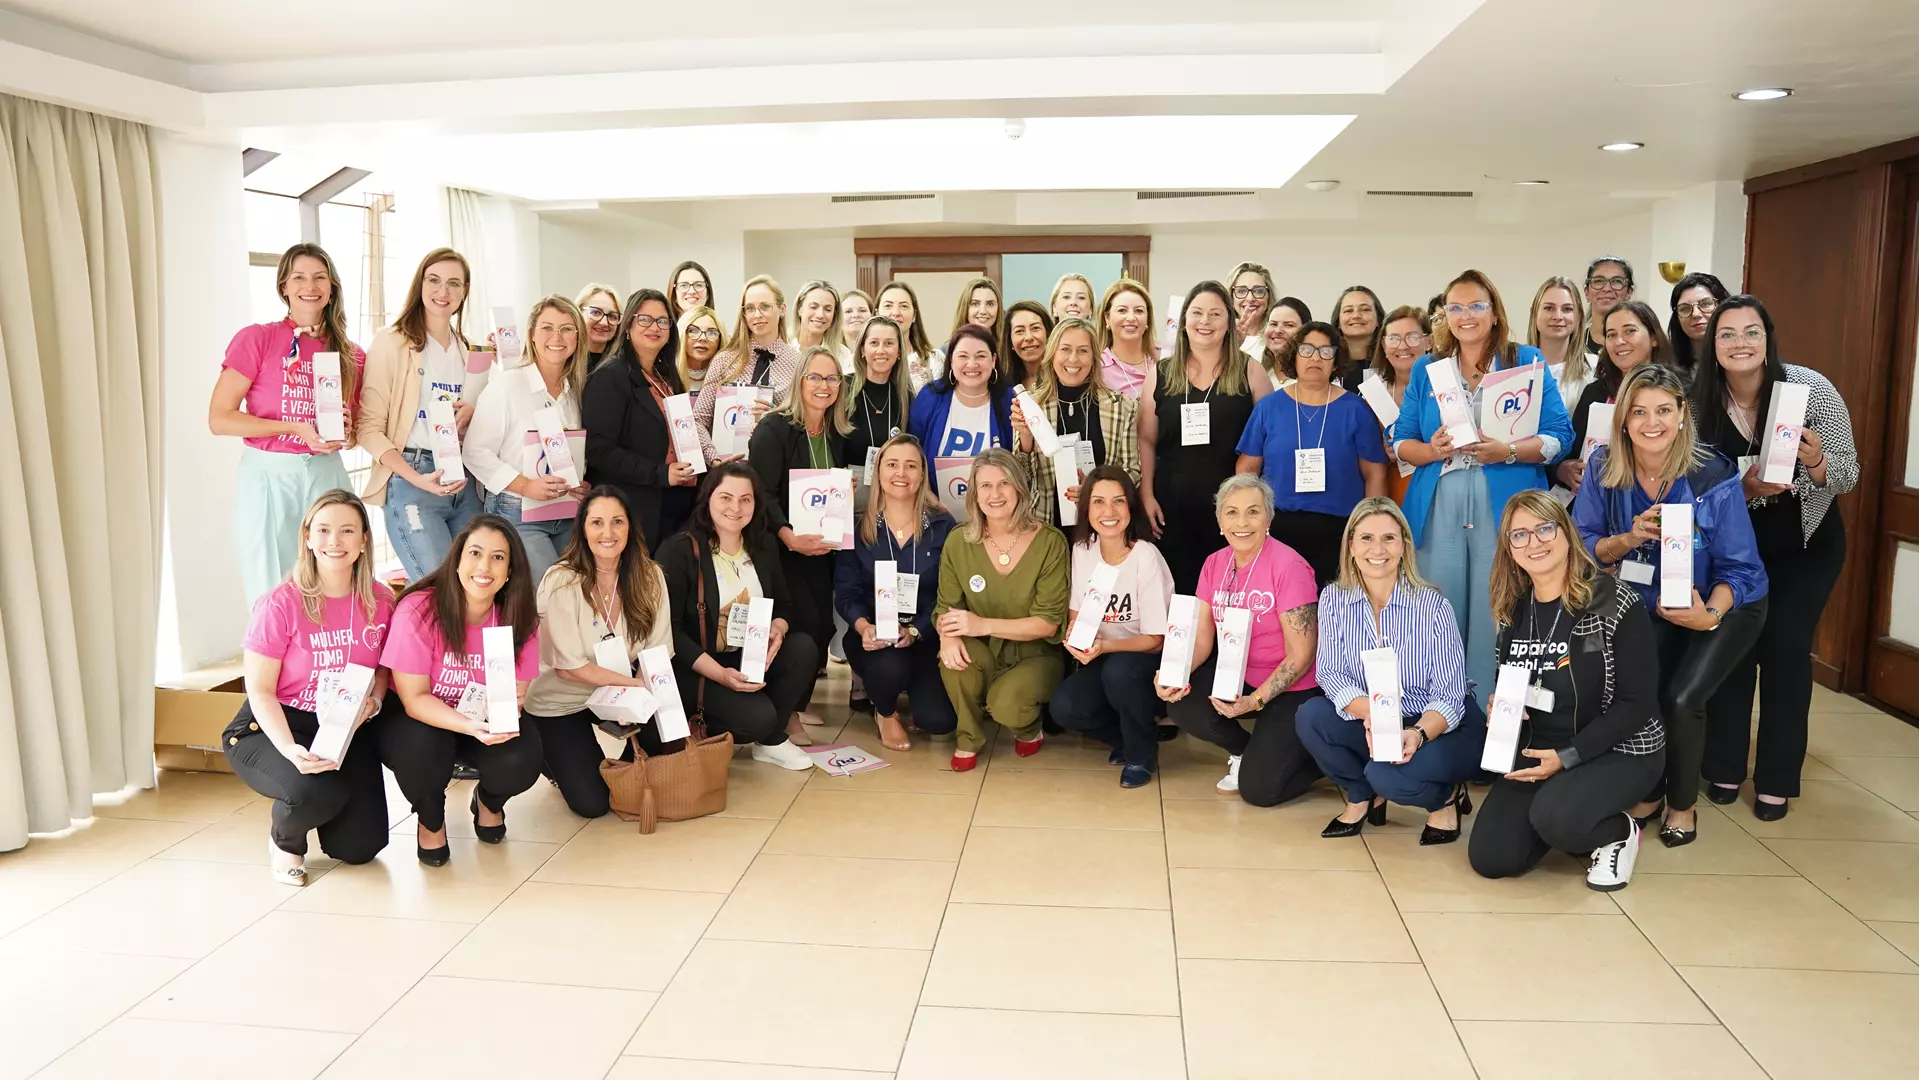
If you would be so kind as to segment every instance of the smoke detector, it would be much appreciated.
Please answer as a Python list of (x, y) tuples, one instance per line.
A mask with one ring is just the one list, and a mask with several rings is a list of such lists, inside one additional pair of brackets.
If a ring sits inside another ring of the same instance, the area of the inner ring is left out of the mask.
[(1010, 118), (1005, 121), (1004, 130), (1006, 137), (1010, 140), (1020, 140), (1026, 132), (1026, 122), (1020, 118)]

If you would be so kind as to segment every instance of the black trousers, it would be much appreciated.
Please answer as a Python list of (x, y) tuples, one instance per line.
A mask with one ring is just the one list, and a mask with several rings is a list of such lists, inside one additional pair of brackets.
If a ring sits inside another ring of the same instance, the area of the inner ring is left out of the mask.
[(1758, 640), (1768, 617), (1768, 598), (1763, 598), (1727, 612), (1718, 630), (1696, 631), (1673, 624), (1653, 613), (1651, 617), (1660, 663), (1661, 704), (1668, 735), (1666, 774), (1644, 798), (1654, 801), (1663, 795), (1669, 808), (1682, 811), (1691, 809), (1696, 801), (1705, 749), (1707, 703)]
[(531, 788), (540, 776), (543, 760), (540, 730), (529, 714), (522, 713), (520, 735), (492, 746), (473, 737), (423, 723), (402, 712), (384, 717), (379, 739), (386, 764), (424, 827), (437, 832), (445, 826), (445, 793), (457, 760), (472, 766), (481, 774), (478, 784), (479, 801), (494, 812), (502, 812), (508, 799)]
[(915, 727), (929, 734), (940, 735), (952, 733), (957, 725), (957, 717), (940, 676), (937, 636), (928, 637), (907, 648), (892, 648), (866, 651), (860, 633), (849, 628), (840, 641), (849, 665), (864, 682), (867, 695), (877, 716), (898, 716), (900, 697), (908, 698)]
[(1582, 855), (1608, 843), (1624, 840), (1631, 834), (1627, 812), (1667, 769), (1663, 752), (1639, 756), (1610, 751), (1538, 783), (1497, 778), (1483, 800), (1469, 840), (1468, 859), (1475, 872), (1487, 878), (1514, 877), (1529, 871), (1552, 849)]
[[(834, 616), (832, 604), (834, 555), (802, 556), (788, 550), (781, 550), (782, 567), (793, 601), (789, 624), (788, 645), (795, 634), (803, 634), (812, 640), (817, 663), (823, 665), (835, 631)], [(806, 709), (811, 702), (812, 686), (810, 681), (795, 708)]]
[(1271, 535), (1296, 551), (1313, 569), (1317, 583), (1322, 588), (1336, 580), (1339, 571), (1340, 549), (1347, 518), (1308, 511), (1276, 510), (1269, 531)]
[(1761, 548), (1770, 581), (1768, 617), (1757, 641), (1734, 666), (1709, 702), (1706, 717), (1706, 742), (1703, 773), (1707, 781), (1734, 785), (1745, 780), (1751, 740), (1751, 718), (1756, 686), (1760, 708), (1757, 751), (1752, 773), (1756, 793), (1787, 798), (1798, 797), (1807, 741), (1808, 716), (1813, 688), (1810, 651), (1822, 614), (1840, 573), (1846, 553), (1844, 524), (1835, 508), (1829, 511), (1802, 550), (1775, 553)]
[[(710, 680), (704, 680), (703, 717), (710, 735), (731, 732), (736, 744), (776, 745), (787, 741), (786, 722), (812, 691), (822, 653), (812, 638), (791, 628), (767, 668), (764, 688), (748, 693), (740, 693)], [(709, 654), (723, 666), (738, 670), (742, 656), (741, 650)], [(679, 677), (700, 679), (687, 670)], [(678, 744), (664, 746), (664, 752), (672, 752)], [(641, 731), (651, 731), (655, 725), (648, 724)]]
[[(270, 830), (271, 841), (285, 853), (303, 856), (308, 852), (308, 831), (317, 830), (324, 854), (348, 864), (363, 864), (374, 859), (387, 843), (389, 822), (378, 732), (391, 715), (404, 715), (396, 695), (388, 694), (382, 712), (360, 726), (337, 770), (303, 775), (260, 730), (247, 701), (222, 735), (226, 758), (236, 774), (255, 792), (274, 800)], [(303, 747), (309, 747), (319, 727), (314, 713), (281, 706), (294, 740)]]
[[(543, 771), (557, 785), (570, 809), (581, 817), (596, 818), (609, 813), (609, 792), (599, 770), (605, 755), (595, 733), (598, 719), (589, 709), (556, 717), (544, 717), (528, 714), (525, 719), (538, 728), (543, 757)], [(631, 744), (622, 756), (631, 761)], [(642, 726), (642, 731), (651, 731), (653, 724)]]
[(1323, 694), (1317, 688), (1279, 693), (1261, 710), (1233, 720), (1220, 715), (1206, 695), (1212, 684), (1216, 658), (1210, 658), (1192, 673), (1189, 695), (1167, 706), (1170, 718), (1185, 732), (1240, 756), (1239, 787), (1242, 799), (1253, 806), (1274, 806), (1303, 794), (1323, 774), (1298, 737), (1295, 725), (1296, 710), (1305, 702)]
[[(1127, 764), (1156, 769), (1159, 744), (1154, 707), (1160, 702), (1153, 687), (1161, 655), (1157, 653), (1119, 652), (1099, 655), (1088, 665), (1077, 665), (1054, 691), (1050, 703), (1051, 716), (1062, 728), (1081, 732), (1123, 752)], [(1242, 760), (1242, 778), (1247, 763)]]

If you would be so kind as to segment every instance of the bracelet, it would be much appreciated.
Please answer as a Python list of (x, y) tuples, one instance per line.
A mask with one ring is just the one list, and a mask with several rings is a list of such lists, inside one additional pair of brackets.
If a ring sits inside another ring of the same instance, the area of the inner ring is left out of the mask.
[(1807, 467), (1809, 472), (1823, 467), (1827, 464), (1827, 459), (1826, 454), (1822, 451), (1820, 457), (1817, 462)]
[(1430, 737), (1416, 721), (1411, 727), (1412, 730), (1418, 733), (1421, 739), (1421, 748), (1431, 741)]

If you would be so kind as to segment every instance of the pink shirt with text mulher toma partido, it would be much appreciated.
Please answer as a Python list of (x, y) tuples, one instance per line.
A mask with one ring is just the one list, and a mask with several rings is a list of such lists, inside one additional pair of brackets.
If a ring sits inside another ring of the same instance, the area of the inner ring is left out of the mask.
[[(316, 417), (313, 389), (313, 354), (327, 350), (324, 338), (300, 334), (296, 352), (293, 322), (288, 318), (277, 322), (248, 325), (237, 332), (227, 348), (223, 365), (251, 380), (243, 401), (248, 415), (268, 420), (312, 423)], [(265, 451), (294, 454), (314, 454), (303, 440), (292, 435), (245, 437), (246, 446)], [(351, 357), (341, 356), (342, 366), (350, 362), (358, 369), (364, 369), (365, 353), (355, 346)], [(347, 402), (349, 433), (358, 401)]]
[[(1285, 661), (1286, 650), (1281, 615), (1298, 607), (1316, 603), (1319, 594), (1313, 570), (1299, 554), (1281, 542), (1268, 536), (1261, 550), (1247, 567), (1232, 570), (1233, 551), (1229, 546), (1208, 557), (1200, 571), (1197, 596), (1211, 607), (1216, 626), (1224, 609), (1231, 607), (1248, 608), (1252, 614), (1246, 681), (1249, 686), (1259, 686)], [(1287, 690), (1309, 689), (1317, 686), (1314, 666), (1308, 663), (1303, 674)]]
[[(459, 651), (445, 649), (430, 603), (431, 592), (418, 592), (405, 597), (397, 606), (381, 662), (392, 672), (431, 676), (432, 694), (450, 707), (457, 707), (470, 681), (484, 682), (485, 672), (481, 631), (484, 627), (499, 625), (497, 611), (490, 611), (484, 625), (469, 625)], [(516, 658), (516, 680), (530, 683), (539, 675), (539, 636), (536, 630), (521, 647)]]
[(244, 642), (245, 651), (280, 661), (275, 697), (283, 706), (313, 712), (322, 674), (339, 671), (351, 662), (370, 668), (380, 666), (382, 649), (394, 608), (392, 593), (384, 586), (375, 584), (375, 616), (369, 621), (358, 597), (322, 598), (322, 624), (307, 619), (300, 590), (290, 581), (284, 581), (256, 601)]

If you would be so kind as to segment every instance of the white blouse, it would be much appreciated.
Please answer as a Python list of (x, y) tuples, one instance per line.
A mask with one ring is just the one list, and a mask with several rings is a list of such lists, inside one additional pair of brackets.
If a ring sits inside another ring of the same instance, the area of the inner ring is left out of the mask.
[(557, 401), (547, 393), (536, 364), (526, 363), (490, 379), (478, 398), (462, 447), (466, 467), (490, 493), (504, 493), (512, 481), (523, 474), (527, 432), (535, 431), (534, 414), (539, 408), (557, 404), (565, 428), (578, 429), (581, 425), (579, 399), (569, 385)]

